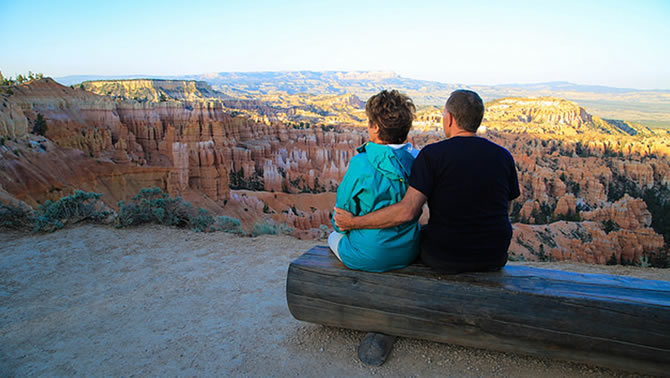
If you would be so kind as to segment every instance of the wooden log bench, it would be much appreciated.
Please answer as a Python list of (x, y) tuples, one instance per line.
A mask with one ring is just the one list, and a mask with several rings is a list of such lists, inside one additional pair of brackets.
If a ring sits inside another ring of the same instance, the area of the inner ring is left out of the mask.
[(286, 292), (289, 310), (296, 319), (318, 324), (495, 350), (580, 362), (649, 374), (670, 375), (670, 282), (597, 274), (584, 274), (520, 266), (507, 266), (497, 273), (464, 273), (456, 275), (439, 275), (423, 265), (415, 264), (403, 269), (384, 273), (372, 273), (350, 270), (340, 263), (325, 246), (316, 246), (291, 263), (288, 271)]

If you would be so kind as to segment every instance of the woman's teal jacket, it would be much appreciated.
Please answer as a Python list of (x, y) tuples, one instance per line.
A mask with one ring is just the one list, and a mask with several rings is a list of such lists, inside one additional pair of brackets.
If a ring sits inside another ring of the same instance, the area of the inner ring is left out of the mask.
[[(397, 148), (368, 142), (356, 150), (360, 153), (351, 159), (348, 169), (337, 191), (336, 207), (346, 210), (357, 216), (363, 215), (391, 205), (402, 200), (408, 187), (408, 180), (416, 153), (409, 143)], [(381, 272), (405, 267), (414, 261), (419, 254), (420, 234), (417, 219), (401, 225), (384, 229), (363, 229), (347, 231), (339, 243), (338, 250), (341, 259), (346, 266), (352, 269), (375, 272)], [(342, 232), (335, 226), (335, 231)]]

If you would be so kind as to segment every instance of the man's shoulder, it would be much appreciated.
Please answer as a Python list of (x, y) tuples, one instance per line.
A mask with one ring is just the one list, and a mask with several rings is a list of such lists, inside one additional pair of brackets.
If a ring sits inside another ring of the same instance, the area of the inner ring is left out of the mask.
[(473, 139), (481, 146), (479, 147), (490, 150), (494, 150), (501, 154), (508, 155), (511, 157), (511, 153), (504, 147), (486, 138), (481, 137), (477, 137)]
[(481, 137), (463, 137), (461, 138), (451, 138), (447, 139), (427, 145), (421, 150), (421, 153), (430, 154), (437, 154), (446, 153), (453, 149), (466, 148), (471, 149), (473, 144), (481, 148), (492, 150), (496, 150), (511, 156), (508, 150), (504, 147), (488, 139)]
[(447, 140), (444, 140), (432, 143), (425, 146), (418, 152), (421, 154), (435, 154), (445, 150), (445, 149), (448, 145), (449, 139), (445, 139)]
[(477, 148), (478, 145), (484, 148), (491, 148), (502, 147), (486, 139), (479, 137), (454, 137), (437, 142), (432, 143), (424, 147), (421, 151), (430, 154), (441, 154), (460, 149), (467, 148), (465, 149)]

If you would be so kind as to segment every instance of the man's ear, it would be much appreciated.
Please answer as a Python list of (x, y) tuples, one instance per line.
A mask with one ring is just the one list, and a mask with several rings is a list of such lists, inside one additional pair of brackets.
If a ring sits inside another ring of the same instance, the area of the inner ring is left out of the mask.
[(450, 122), (452, 122), (452, 118), (451, 113), (445, 110), (443, 113), (443, 125), (446, 129), (447, 128), (450, 126)]

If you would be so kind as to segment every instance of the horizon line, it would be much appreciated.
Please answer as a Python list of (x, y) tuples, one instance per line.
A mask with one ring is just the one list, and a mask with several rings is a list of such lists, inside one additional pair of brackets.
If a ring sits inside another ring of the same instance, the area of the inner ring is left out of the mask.
[[(365, 73), (392, 74), (397, 77), (411, 80), (431, 82), (448, 85), (479, 87), (499, 87), (529, 85), (566, 84), (577, 86), (597, 87), (621, 90), (659, 92), (669, 92), (670, 88), (660, 88), (646, 89), (627, 87), (619, 87), (601, 84), (583, 83), (578, 83), (566, 80), (555, 80), (532, 82), (512, 82), (493, 84), (485, 84), (481, 83), (473, 84), (468, 84), (461, 82), (448, 82), (436, 80), (416, 79), (409, 76), (404, 76), (394, 71), (384, 70), (279, 70), (269, 70), (259, 71), (225, 71), (209, 72), (194, 74), (171, 74), (167, 75), (155, 74), (79, 74), (56, 76), (46, 76), (58, 81), (58, 79), (69, 79), (81, 77), (99, 77), (99, 80), (122, 80), (145, 79), (180, 80), (208, 81), (202, 78), (194, 79), (184, 79), (184, 77), (191, 77), (196, 76), (205, 78), (209, 75), (230, 74), (252, 74), (275, 73), (298, 73), (302, 72), (319, 73)], [(94, 79), (87, 79), (85, 81), (96, 80)]]

